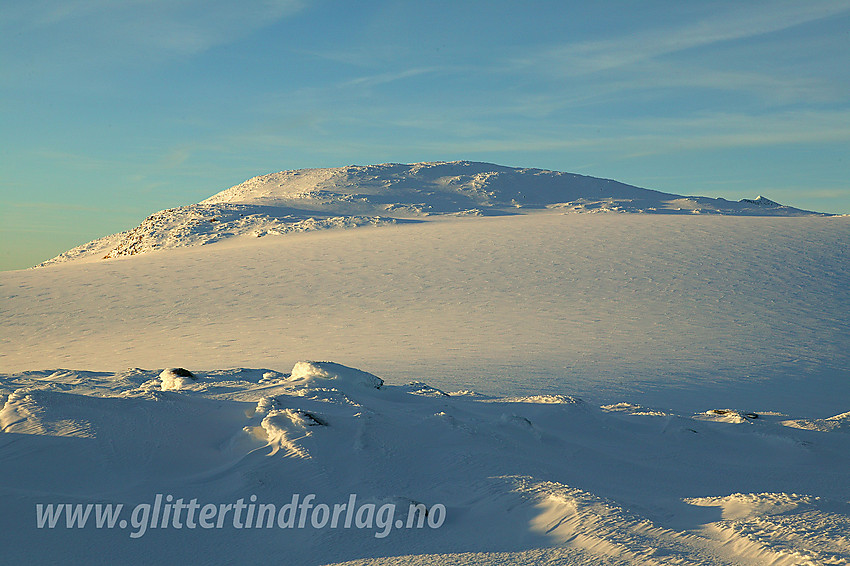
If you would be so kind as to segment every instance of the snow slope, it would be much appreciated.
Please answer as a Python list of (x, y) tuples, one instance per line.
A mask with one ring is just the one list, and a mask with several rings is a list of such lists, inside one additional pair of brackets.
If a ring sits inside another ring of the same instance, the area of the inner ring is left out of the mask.
[[(314, 565), (350, 560), (357, 564), (847, 564), (850, 559), (850, 506), (846, 471), (850, 461), (850, 435), (840, 431), (821, 432), (790, 425), (782, 414), (759, 414), (734, 422), (714, 412), (695, 415), (622, 404), (600, 408), (568, 395), (497, 398), (468, 392), (446, 393), (423, 384), (386, 385), (376, 376), (338, 364), (301, 361), (288, 373), (255, 369), (198, 372), (175, 391), (166, 371), (132, 369), (124, 372), (37, 371), (5, 376), (3, 382), (5, 405), (0, 413), (0, 490), (5, 504), (0, 523), (7, 563), (151, 564), (179, 560), (212, 564), (253, 563)], [(406, 512), (411, 503), (446, 507), (446, 521), (438, 528), (406, 528), (390, 520), (390, 528), (365, 527), (281, 528), (275, 523), (224, 522), (221, 529), (175, 528), (173, 522), (159, 523), (158, 528), (64, 528), (36, 529), (33, 510), (37, 503), (123, 503), (129, 510), (157, 495), (222, 504), (242, 500), (281, 506), (297, 495), (316, 494), (316, 504), (347, 502), (353, 493), (362, 504), (395, 505)]]
[(625, 401), (673, 406), (697, 412), (707, 403), (825, 418), (848, 410), (849, 379), (850, 218), (758, 218), (717, 216), (577, 215), (551, 211), (529, 215), (459, 219), (342, 231), (330, 230), (276, 238), (236, 238), (203, 247), (177, 249), (105, 262), (67, 264), (0, 274), (0, 368), (10, 371), (57, 367), (112, 371), (116, 368), (185, 366), (197, 368), (256, 367), (290, 368), (300, 358), (334, 359), (406, 381), (424, 378), (442, 388), (473, 388), (493, 394), (569, 393), (606, 403)]
[(245, 234), (259, 237), (325, 229), (387, 224), (406, 219), (421, 219), (438, 215), (491, 215), (514, 214), (549, 208), (581, 212), (637, 212), (644, 213), (762, 215), (796, 216), (818, 214), (781, 205), (763, 197), (736, 202), (702, 197), (686, 197), (639, 188), (610, 180), (536, 169), (519, 169), (484, 163), (457, 161), (407, 165), (395, 164), (287, 171), (256, 177), (195, 204), (157, 212), (129, 231), (105, 237), (75, 248), (41, 264), (45, 265), (77, 259), (108, 259), (169, 248), (202, 245)]
[[(291, 230), (285, 238), (254, 238), (235, 212), (222, 236), (180, 224), (187, 211), (164, 217), (172, 228), (145, 228), (163, 252), (126, 254), (105, 262), (99, 253), (31, 270), (0, 274), (0, 563), (210, 563), (402, 565), (406, 564), (847, 564), (850, 560), (850, 372), (850, 217), (746, 215), (760, 204), (743, 203), (735, 214), (573, 214), (572, 197), (553, 184), (565, 174), (540, 173), (541, 184), (518, 209), (510, 184), (498, 186), (499, 175), (531, 175), (506, 168), (485, 179), (490, 196), (464, 188), (418, 198), (413, 192), (469, 166), (467, 182), (494, 167), (463, 162), (283, 173), (250, 181), (194, 206), (285, 210), (297, 220), (366, 218), (357, 230)], [(153, 503), (157, 495), (224, 505), (252, 501), (283, 506), (295, 495), (315, 494), (317, 503), (393, 504), (403, 514), (411, 503), (447, 508), (440, 528), (364, 528), (239, 528), (228, 520), (219, 529), (161, 528), (93, 528), (36, 528), (36, 504), (125, 504), (125, 521), (135, 506)], [(614, 210), (613, 198), (665, 202), (668, 197), (614, 184), (584, 210)], [(392, 181), (389, 169), (400, 180), (341, 190), (340, 177), (373, 174)], [(347, 208), (342, 194), (362, 195), (362, 209)], [(388, 206), (428, 203), (429, 211)], [(457, 215), (473, 207), (482, 214)]]

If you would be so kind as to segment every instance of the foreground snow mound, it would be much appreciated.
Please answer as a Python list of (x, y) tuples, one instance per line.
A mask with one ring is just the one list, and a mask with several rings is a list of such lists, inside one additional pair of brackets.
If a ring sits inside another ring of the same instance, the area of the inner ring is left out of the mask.
[(688, 197), (639, 188), (616, 181), (547, 170), (514, 168), (486, 163), (455, 161), (411, 164), (394, 164), (286, 171), (256, 177), (217, 194), (196, 204), (160, 211), (147, 218), (136, 228), (82, 245), (41, 264), (45, 265), (83, 258), (109, 259), (164, 249), (208, 244), (239, 235), (278, 235), (326, 229), (389, 224), (405, 219), (422, 219), (433, 216), (472, 216), (513, 214), (550, 209), (567, 212), (625, 212), (679, 214), (710, 214), (795, 216), (817, 214), (781, 205), (764, 197), (736, 202), (704, 197)]
[(380, 389), (383, 384), (383, 380), (372, 374), (364, 371), (332, 362), (301, 361), (296, 363), (292, 370), (289, 381), (307, 386), (314, 385), (334, 385), (342, 387), (346, 385), (353, 385), (371, 388)]
[[(4, 560), (10, 563), (92, 563), (93, 549), (110, 548), (102, 563), (240, 563), (247, 547), (257, 556), (285, 556), (287, 563), (311, 566), (357, 559), (357, 564), (550, 564), (751, 565), (847, 564), (850, 559), (850, 488), (846, 481), (850, 436), (826, 427), (805, 430), (779, 413), (761, 410), (755, 419), (736, 409), (716, 409), (696, 414), (648, 409), (626, 402), (598, 407), (568, 395), (551, 394), (504, 397), (445, 393), (422, 382), (390, 386), (370, 373), (331, 362), (298, 362), (290, 375), (263, 369), (232, 369), (190, 373), (179, 368), (100, 373), (63, 370), (0, 375), (0, 532), (9, 540), (28, 542), (4, 547)], [(125, 508), (112, 527), (95, 527), (98, 510), (85, 528), (59, 521), (52, 527), (36, 527), (35, 508), (53, 502), (64, 506), (120, 504)], [(193, 528), (187, 520), (187, 503), (213, 507), (223, 517), (219, 527)], [(150, 505), (158, 493), (175, 520), (130, 515), (140, 505)], [(424, 526), (406, 526), (410, 507), (425, 509)], [(342, 504), (360, 508), (346, 528)], [(154, 384), (188, 379), (175, 390)], [(303, 513), (301, 522), (286, 524), (291, 513)], [(846, 414), (823, 421), (844, 422)], [(327, 524), (333, 512), (340, 522)]]
[(784, 422), (783, 424), (797, 428), (826, 432), (850, 432), (850, 412), (847, 412), (824, 419), (813, 419), (815, 420), (803, 419), (789, 420)]

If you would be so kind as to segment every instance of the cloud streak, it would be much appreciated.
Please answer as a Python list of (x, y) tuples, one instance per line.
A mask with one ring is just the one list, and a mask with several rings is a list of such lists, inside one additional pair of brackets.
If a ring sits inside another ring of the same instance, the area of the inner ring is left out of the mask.
[(236, 3), (225, 0), (133, 0), (118, 2), (107, 0), (34, 0), (30, 2), (9, 3), (0, 15), (0, 47), (8, 56), (8, 63), (18, 67), (17, 76), (25, 76), (35, 73), (51, 73), (68, 66), (75, 68), (100, 68), (111, 65), (146, 64), (171, 57), (186, 57), (196, 55), (218, 46), (230, 43), (297, 13), (305, 7), (305, 0), (277, 0)]
[(845, 0), (833, 0), (816, 3), (788, 2), (766, 6), (746, 3), (732, 11), (714, 16), (696, 23), (675, 28), (647, 30), (625, 36), (604, 40), (577, 42), (548, 49), (529, 58), (517, 59), (511, 63), (516, 67), (532, 67), (547, 73), (577, 76), (625, 67), (674, 53), (724, 42), (749, 38), (783, 30), (809, 22), (850, 11), (850, 3)]
[[(424, 142), (421, 147), (431, 150), (442, 149), (453, 152), (535, 152), (569, 150), (591, 150), (627, 158), (705, 150), (816, 144), (840, 144), (850, 142), (850, 110), (832, 111), (819, 111), (807, 110), (778, 112), (757, 116), (739, 113), (708, 113), (695, 118), (650, 118), (619, 121), (615, 123), (580, 124), (540, 131), (530, 135), (527, 129), (519, 128), (525, 134), (518, 134), (508, 127), (466, 138), (443, 139), (437, 142)], [(474, 123), (465, 126), (462, 116), (455, 116), (458, 130), (475, 128)]]
[(374, 75), (359, 77), (344, 82), (339, 86), (344, 87), (373, 87), (428, 74), (433, 74), (441, 71), (443, 69), (436, 67), (423, 67), (421, 68), (413, 68), (395, 72), (388, 72)]

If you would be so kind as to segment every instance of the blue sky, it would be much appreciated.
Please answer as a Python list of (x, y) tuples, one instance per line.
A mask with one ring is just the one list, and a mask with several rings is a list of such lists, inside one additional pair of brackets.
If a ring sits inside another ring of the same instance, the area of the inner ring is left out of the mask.
[(0, 0), (0, 269), (24, 268), (88, 240), (135, 226), (151, 212), (197, 201), (253, 176), (285, 169), (377, 163), (467, 159), (588, 174), (675, 193), (740, 198), (761, 194), (786, 204), (835, 213), (850, 213), (850, 0), (693, 2), (663, 1), (446, 2), (287, 0), (227, 2), (216, 0)]

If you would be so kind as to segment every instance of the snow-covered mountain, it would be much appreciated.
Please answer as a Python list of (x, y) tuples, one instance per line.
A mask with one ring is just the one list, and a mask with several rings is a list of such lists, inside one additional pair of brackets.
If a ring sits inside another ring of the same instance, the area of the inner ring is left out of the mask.
[(616, 181), (547, 170), (514, 168), (486, 163), (455, 161), (411, 164), (393, 164), (285, 171), (256, 177), (221, 192), (196, 204), (160, 211), (147, 218), (138, 227), (84, 244), (47, 261), (43, 265), (83, 258), (113, 258), (164, 249), (205, 244), (240, 235), (266, 236), (324, 229), (386, 224), (445, 215), (465, 216), (518, 214), (544, 210), (571, 212), (611, 212), (780, 216), (815, 215), (815, 213), (781, 205), (763, 197), (733, 201), (704, 197), (688, 197), (639, 188)]
[[(367, 566), (506, 565), (793, 566), (850, 563), (850, 379), (850, 217), (826, 217), (789, 209), (762, 198), (739, 202), (680, 197), (575, 175), (462, 162), (296, 171), (258, 177), (192, 206), (158, 213), (135, 230), (107, 238), (67, 256), (92, 259), (0, 274), (0, 564), (274, 564)], [(247, 237), (251, 234), (290, 233), (290, 237)]]

